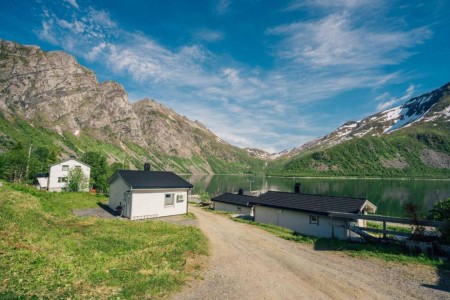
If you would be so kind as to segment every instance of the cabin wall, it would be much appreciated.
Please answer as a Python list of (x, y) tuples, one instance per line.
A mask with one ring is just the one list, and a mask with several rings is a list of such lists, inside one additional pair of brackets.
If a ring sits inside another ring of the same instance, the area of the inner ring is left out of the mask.
[(221, 211), (236, 213), (237, 214), (250, 215), (251, 211), (251, 207), (243, 206), (235, 204), (226, 203), (217, 201), (213, 201), (213, 206), (214, 210)]
[[(347, 230), (341, 226), (346, 225), (346, 221), (342, 219), (333, 219), (333, 223), (331, 222), (331, 218), (327, 216), (308, 213), (285, 209), (281, 209), (262, 206), (255, 206), (254, 217), (256, 222), (271, 224), (287, 228), (304, 235), (319, 237), (331, 238), (333, 235), (333, 228), (334, 230), (334, 237), (340, 239), (346, 239), (349, 234), (348, 230)], [(319, 221), (316, 223), (311, 223), (311, 216), (316, 216)]]
[[(132, 193), (130, 218), (132, 219), (162, 217), (188, 213), (188, 189), (168, 189), (166, 190), (133, 190)], [(165, 205), (165, 194), (173, 194), (173, 205)]]
[(123, 208), (122, 212), (123, 216), (129, 217), (129, 214), (127, 214), (127, 206), (130, 206), (130, 201), (128, 200), (127, 202), (127, 196), (126, 192), (130, 190), (130, 186), (120, 177), (118, 177), (111, 183), (109, 193), (109, 201), (108, 206), (113, 210), (115, 210), (120, 204)]

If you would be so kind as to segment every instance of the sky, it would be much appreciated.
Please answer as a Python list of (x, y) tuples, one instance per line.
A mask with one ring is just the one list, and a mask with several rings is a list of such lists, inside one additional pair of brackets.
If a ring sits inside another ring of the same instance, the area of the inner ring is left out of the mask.
[(201, 122), (222, 139), (236, 146), (258, 148), (272, 153), (295, 147), (327, 134), (349, 120), (359, 120), (379, 111), (398, 106), (410, 98), (440, 87), (450, 81), (450, 1), (444, 0), (403, 1), (389, 0), (290, 0), (286, 1), (230, 0), (114, 0), (62, 0), (58, 1), (30, 0), (18, 1), (0, 0), (0, 38), (30, 45), (39, 45), (44, 51), (63, 50), (75, 56), (81, 64), (93, 70), (99, 81), (114, 80), (124, 85), (131, 103), (146, 98), (155, 99), (180, 114)]

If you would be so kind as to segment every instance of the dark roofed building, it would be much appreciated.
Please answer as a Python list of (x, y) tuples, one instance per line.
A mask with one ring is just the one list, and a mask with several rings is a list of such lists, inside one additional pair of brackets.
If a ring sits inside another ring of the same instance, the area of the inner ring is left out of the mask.
[(358, 236), (346, 228), (350, 225), (355, 225), (366, 227), (365, 220), (354, 221), (353, 219), (331, 218), (328, 213), (335, 212), (353, 214), (359, 214), (374, 213), (376, 210), (376, 206), (366, 199), (362, 198), (305, 194), (301, 193), (301, 184), (296, 184), (294, 193), (289, 192), (269, 191), (257, 197), (247, 196), (241, 192), (237, 194), (226, 193), (213, 198), (214, 206), (214, 210), (220, 210), (236, 212), (238, 206), (241, 210), (245, 209), (246, 214), (251, 214), (255, 221), (268, 224), (272, 224), (291, 229), (301, 234), (319, 237), (335, 237), (341, 239), (345, 239), (351, 236)]
[(255, 200), (256, 197), (243, 194), (241, 189), (240, 192), (236, 194), (232, 193), (225, 193), (221, 195), (215, 197), (211, 199), (213, 203), (214, 210), (232, 212), (240, 214), (249, 215), (251, 214), (251, 206), (252, 208), (251, 202)]
[(110, 185), (109, 206), (111, 209), (119, 211), (123, 216), (132, 219), (143, 219), (167, 216), (187, 213), (189, 190), (194, 186), (179, 176), (172, 172), (160, 171), (151, 171), (149, 163), (145, 163), (144, 170), (119, 170), (107, 180)]
[(373, 213), (377, 208), (366, 199), (362, 198), (341, 197), (337, 196), (315, 195), (310, 194), (294, 193), (273, 191), (269, 191), (256, 198), (252, 203), (256, 205), (261, 205), (269, 207), (288, 209), (305, 212), (309, 212), (317, 214), (326, 215), (330, 212), (353, 213), (360, 213), (365, 209)]
[(191, 188), (194, 186), (188, 182), (174, 173), (166, 171), (153, 171), (131, 170), (119, 170), (108, 180), (108, 184), (109, 183), (114, 180), (116, 176), (120, 177), (126, 182), (134, 189), (145, 189), (168, 188)]
[(300, 192), (300, 187), (295, 186), (295, 193), (271, 191), (267, 192), (256, 198), (252, 202), (254, 209), (254, 220), (258, 222), (272, 224), (291, 229), (301, 234), (319, 237), (332, 237), (343, 239), (357, 235), (348, 230), (346, 226), (355, 225), (365, 227), (366, 225), (364, 220), (355, 221), (351, 219), (347, 219), (333, 218), (329, 216), (329, 212), (335, 212), (355, 214), (364, 214), (376, 211), (376, 206), (366, 199), (362, 198), (357, 198), (334, 196), (304, 194)]

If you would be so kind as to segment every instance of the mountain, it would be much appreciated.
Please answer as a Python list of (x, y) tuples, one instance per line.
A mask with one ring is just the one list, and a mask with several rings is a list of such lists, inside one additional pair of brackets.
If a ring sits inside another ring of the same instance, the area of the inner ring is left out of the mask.
[(377, 113), (359, 121), (350, 121), (345, 123), (335, 131), (323, 137), (305, 144), (299, 147), (277, 154), (278, 160), (271, 163), (271, 169), (268, 173), (282, 175), (307, 175), (322, 176), (326, 175), (373, 176), (431, 176), (446, 177), (450, 176), (450, 82), (438, 89), (407, 101), (403, 105)]
[(40, 145), (54, 148), (62, 157), (94, 150), (106, 153), (109, 163), (116, 162), (126, 163), (131, 167), (140, 168), (143, 162), (149, 160), (156, 169), (174, 170), (178, 172), (199, 174), (228, 173), (244, 173), (261, 170), (263, 162), (251, 155), (246, 151), (226, 143), (200, 123), (189, 119), (153, 100), (145, 99), (130, 104), (125, 89), (119, 83), (108, 81), (100, 83), (93, 72), (79, 64), (73, 56), (61, 51), (46, 52), (35, 46), (25, 46), (9, 41), (0, 40), (0, 150), (5, 151), (16, 143)]
[(404, 104), (394, 108), (380, 112), (358, 121), (349, 121), (340, 126), (337, 130), (321, 138), (317, 139), (295, 148), (281, 152), (278, 156), (286, 156), (290, 157), (308, 151), (323, 150), (355, 138), (360, 138), (366, 136), (382, 136), (393, 132), (400, 129), (408, 127), (415, 123), (418, 125), (429, 122), (446, 123), (450, 122), (450, 102), (449, 98), (450, 90), (450, 82), (438, 89), (433, 91), (411, 99), (405, 102)]

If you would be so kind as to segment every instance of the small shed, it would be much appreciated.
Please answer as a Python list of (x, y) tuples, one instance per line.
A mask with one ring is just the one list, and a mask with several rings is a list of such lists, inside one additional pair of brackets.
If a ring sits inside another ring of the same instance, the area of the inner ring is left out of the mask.
[(365, 227), (364, 220), (357, 220), (338, 218), (334, 218), (328, 214), (334, 212), (357, 214), (375, 213), (377, 207), (365, 198), (356, 198), (333, 196), (306, 194), (301, 193), (298, 185), (294, 193), (288, 192), (270, 191), (255, 198), (252, 202), (254, 206), (254, 220), (258, 222), (272, 224), (284, 227), (295, 231), (301, 234), (319, 237), (346, 239), (349, 237), (358, 237), (358, 235), (347, 229), (346, 226), (351, 225), (361, 226)]
[(49, 173), (38, 173), (40, 174), (36, 174), (35, 179), (34, 185), (40, 190), (48, 190), (48, 183)]
[(150, 171), (150, 166), (146, 164), (145, 170), (119, 170), (107, 180), (110, 185), (109, 202), (109, 207), (114, 210), (120, 210), (122, 215), (127, 218), (134, 220), (184, 214), (188, 213), (188, 201), (189, 191), (193, 186), (182, 178), (172, 172), (162, 171)]
[(233, 212), (233, 213), (245, 215), (251, 215), (252, 205), (250, 204), (255, 198), (254, 196), (244, 195), (243, 190), (239, 190), (238, 194), (230, 193), (225, 193), (215, 197), (210, 200), (213, 202), (213, 209), (219, 211)]

